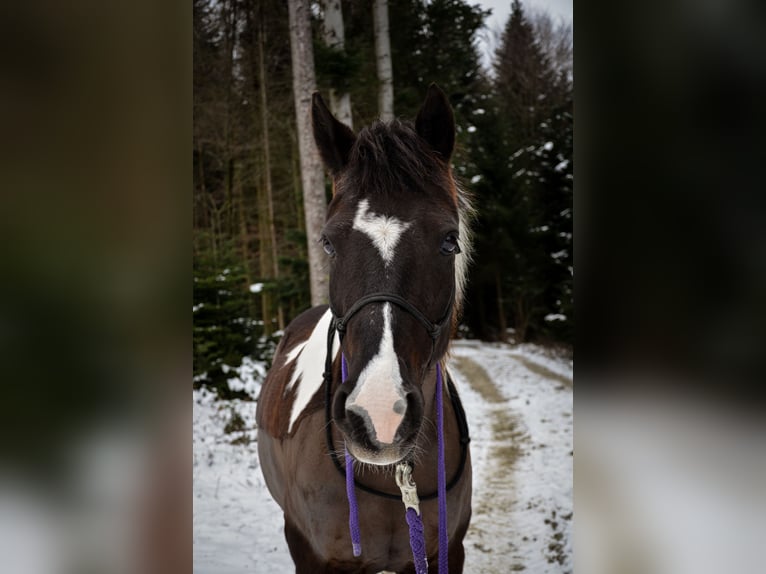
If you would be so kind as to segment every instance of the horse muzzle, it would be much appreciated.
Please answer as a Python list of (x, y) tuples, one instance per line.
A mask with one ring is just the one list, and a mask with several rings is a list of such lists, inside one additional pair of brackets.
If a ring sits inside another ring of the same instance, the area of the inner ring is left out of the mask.
[(375, 465), (390, 465), (399, 462), (410, 454), (417, 436), (423, 412), (422, 399), (418, 393), (391, 390), (386, 393), (373, 393), (364, 389), (354, 390), (348, 395), (342, 387), (336, 395), (334, 407), (335, 421), (343, 433), (349, 453), (359, 461)]

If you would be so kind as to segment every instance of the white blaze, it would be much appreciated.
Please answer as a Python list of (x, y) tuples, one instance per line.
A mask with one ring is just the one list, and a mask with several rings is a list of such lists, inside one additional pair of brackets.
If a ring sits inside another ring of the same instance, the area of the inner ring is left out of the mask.
[[(378, 352), (365, 367), (359, 377), (354, 390), (347, 400), (347, 409), (363, 414), (361, 410), (365, 411), (380, 443), (392, 443), (396, 432), (403, 418), (406, 402), (398, 358), (394, 349), (392, 329), (392, 313), (390, 303), (386, 303), (383, 308), (384, 320), (383, 335)], [(395, 409), (397, 402), (399, 406)]]
[(359, 203), (353, 223), (353, 229), (357, 230), (366, 234), (378, 250), (386, 265), (390, 264), (393, 259), (396, 247), (402, 234), (410, 227), (411, 223), (401, 221), (394, 217), (369, 213), (369, 201), (365, 199)]

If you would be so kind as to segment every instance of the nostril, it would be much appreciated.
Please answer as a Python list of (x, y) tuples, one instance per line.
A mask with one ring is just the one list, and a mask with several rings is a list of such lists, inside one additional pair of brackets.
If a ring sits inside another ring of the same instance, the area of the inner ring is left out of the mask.
[(423, 398), (421, 393), (411, 391), (406, 393), (406, 408), (409, 415), (419, 419), (423, 413)]
[(332, 410), (333, 418), (337, 421), (342, 421), (346, 416), (346, 404), (349, 392), (346, 388), (341, 387), (336, 392), (333, 401)]
[(351, 406), (346, 411), (346, 424), (349, 434), (353, 441), (363, 446), (370, 451), (378, 450), (381, 446), (374, 428), (371, 423), (367, 412), (363, 409), (356, 406)]

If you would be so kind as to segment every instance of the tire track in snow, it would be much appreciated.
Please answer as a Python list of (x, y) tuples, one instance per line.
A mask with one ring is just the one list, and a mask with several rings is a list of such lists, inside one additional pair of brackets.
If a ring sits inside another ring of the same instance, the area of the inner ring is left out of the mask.
[(564, 376), (522, 355), (515, 353), (509, 353), (510, 356), (517, 360), (530, 371), (545, 378), (556, 381), (570, 388), (574, 387), (572, 379)]
[[(483, 367), (471, 358), (454, 356), (452, 364), (485, 402), (490, 425), (491, 439), (483, 442), (490, 445), (483, 467), (475, 468), (475, 474), (481, 473), (483, 480), (478, 480), (474, 492), (473, 515), (466, 542), (481, 553), (486, 554), (487, 563), (477, 570), (484, 572), (504, 572), (503, 567), (489, 570), (491, 564), (497, 562), (492, 555), (505, 556), (518, 550), (511, 540), (505, 541), (506, 547), (498, 547), (497, 526), (506, 526), (514, 498), (513, 469), (518, 458), (522, 453), (522, 445), (528, 442), (528, 437), (520, 431), (517, 419), (505, 406), (506, 399), (491, 379)], [(510, 564), (510, 571), (519, 571), (525, 568), (522, 563)], [(471, 571), (479, 565), (467, 562), (467, 569)], [(476, 557), (482, 562), (486, 560)]]

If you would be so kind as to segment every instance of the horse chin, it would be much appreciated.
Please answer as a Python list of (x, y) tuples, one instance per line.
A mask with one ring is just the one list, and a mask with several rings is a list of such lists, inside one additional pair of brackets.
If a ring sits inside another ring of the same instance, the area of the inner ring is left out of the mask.
[(388, 466), (393, 465), (399, 462), (407, 456), (409, 450), (396, 445), (387, 445), (374, 451), (351, 443), (347, 443), (347, 447), (350, 454), (357, 460), (363, 463), (378, 466)]

